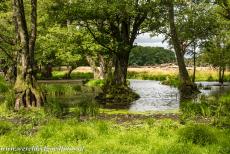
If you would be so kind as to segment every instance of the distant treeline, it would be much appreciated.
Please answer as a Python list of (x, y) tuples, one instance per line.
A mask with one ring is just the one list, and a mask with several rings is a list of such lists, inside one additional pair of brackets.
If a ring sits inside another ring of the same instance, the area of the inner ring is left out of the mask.
[(140, 66), (153, 65), (166, 63), (170, 63), (175, 62), (175, 55), (173, 51), (166, 49), (165, 49), (161, 47), (148, 47), (138, 46), (134, 48), (133, 48), (130, 54), (129, 63), (129, 65), (134, 66)]

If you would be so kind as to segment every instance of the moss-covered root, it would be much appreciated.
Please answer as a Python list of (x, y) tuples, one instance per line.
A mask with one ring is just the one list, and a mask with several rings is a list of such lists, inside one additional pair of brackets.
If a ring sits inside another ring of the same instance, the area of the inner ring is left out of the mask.
[(42, 92), (39, 88), (37, 84), (32, 84), (32, 82), (29, 82), (21, 80), (20, 83), (18, 80), (15, 84), (14, 89), (16, 94), (15, 103), (15, 110), (19, 110), (22, 107), (27, 108), (34, 107), (38, 107), (43, 106), (43, 104), (45, 101), (45, 97)]
[(132, 89), (127, 86), (122, 86), (110, 85), (112, 86), (108, 86), (107, 85), (106, 90), (104, 86), (103, 93), (101, 93), (95, 98), (100, 102), (104, 104), (112, 103), (113, 105), (126, 106), (130, 104), (132, 102), (138, 99), (139, 97), (139, 95), (132, 90)]
[(16, 94), (15, 106), (15, 110), (19, 110), (22, 107), (28, 108), (33, 107), (41, 107), (43, 105), (44, 99), (44, 95), (40, 92), (37, 90), (33, 88), (28, 88), (26, 89), (22, 92)]

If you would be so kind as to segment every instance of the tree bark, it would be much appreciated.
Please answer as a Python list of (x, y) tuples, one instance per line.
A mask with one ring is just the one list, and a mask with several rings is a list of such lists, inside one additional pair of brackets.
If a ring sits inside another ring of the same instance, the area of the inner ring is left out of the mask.
[(18, 28), (18, 35), (19, 35), (21, 51), (19, 55), (19, 59), (17, 63), (17, 77), (14, 88), (16, 94), (15, 109), (15, 110), (19, 110), (22, 107), (28, 108), (33, 107), (38, 107), (42, 106), (45, 100), (43, 93), (42, 93), (37, 84), (36, 80), (34, 76), (34, 53), (36, 37), (37, 29), (37, 0), (31, 0), (31, 28), (30, 37), (28, 30), (25, 15), (24, 3), (23, 0), (14, 0), (13, 5), (16, 17), (16, 21)]
[(219, 83), (223, 85), (224, 81), (224, 79), (225, 67), (221, 66), (219, 68)]
[(168, 3), (168, 16), (170, 28), (170, 33), (174, 48), (176, 55), (176, 57), (179, 69), (180, 81), (181, 82), (180, 89), (182, 93), (183, 91), (183, 97), (188, 97), (196, 91), (198, 92), (198, 90), (195, 84), (191, 82), (184, 60), (184, 56), (182, 46), (181, 48), (180, 41), (178, 35), (178, 34), (175, 23), (174, 14), (174, 7), (173, 0), (169, 0)]
[(113, 64), (111, 56), (107, 57), (104, 56), (100, 54), (98, 54), (99, 61), (100, 71), (99, 69), (100, 73), (100, 78), (106, 80), (111, 76), (112, 72), (112, 68)]
[(96, 62), (91, 56), (87, 55), (86, 58), (89, 64), (94, 75), (94, 79), (100, 79), (100, 72), (96, 64)]
[(113, 76), (113, 84), (118, 85), (122, 85), (127, 86), (126, 80), (127, 74), (128, 64), (129, 56), (129, 52), (124, 51), (122, 52), (123, 51), (119, 52), (115, 55), (115, 68)]
[(195, 43), (193, 47), (194, 47), (193, 51), (194, 49), (193, 54), (193, 74), (192, 79), (193, 83), (195, 83), (196, 73), (196, 48)]

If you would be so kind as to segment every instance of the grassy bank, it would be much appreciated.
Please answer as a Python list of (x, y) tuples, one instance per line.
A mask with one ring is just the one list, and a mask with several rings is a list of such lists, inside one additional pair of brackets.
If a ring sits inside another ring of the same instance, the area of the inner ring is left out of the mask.
[(208, 121), (192, 121), (190, 120), (182, 123), (180, 119), (173, 119), (172, 117), (164, 118), (154, 117), (154, 114), (150, 116), (132, 116), (125, 113), (122, 115), (115, 113), (108, 115), (105, 113), (92, 116), (78, 116), (75, 114), (69, 114), (59, 117), (48, 114), (42, 110), (25, 111), (21, 111), (18, 113), (5, 113), (5, 115), (1, 114), (0, 121), (0, 143), (1, 147), (55, 147), (71, 147), (76, 148), (81, 151), (72, 151), (72, 153), (80, 152), (87, 153), (129, 153), (174, 154), (188, 153), (195, 154), (199, 153), (210, 154), (228, 154), (230, 151), (229, 147), (230, 143), (230, 132), (228, 128), (215, 127)]
[[(35, 146), (46, 147), (57, 147), (61, 146), (68, 147), (78, 147), (82, 149), (84, 153), (137, 153), (176, 154), (182, 154), (180, 153), (193, 154), (202, 153), (206, 154), (229, 153), (230, 137), (230, 131), (227, 129), (219, 129), (208, 125), (192, 123), (184, 125), (180, 124), (178, 121), (167, 119), (163, 119), (159, 120), (151, 118), (147, 118), (140, 120), (137, 119), (129, 121), (117, 122), (115, 118), (108, 120), (98, 118), (80, 119), (74, 117), (58, 119), (59, 118), (49, 117), (40, 111), (35, 111), (32, 113), (23, 113), (11, 116), (3, 120), (4, 117), (1, 117), (0, 126), (0, 143), (1, 147), (30, 147)], [(76, 151), (71, 152), (76, 154)]]

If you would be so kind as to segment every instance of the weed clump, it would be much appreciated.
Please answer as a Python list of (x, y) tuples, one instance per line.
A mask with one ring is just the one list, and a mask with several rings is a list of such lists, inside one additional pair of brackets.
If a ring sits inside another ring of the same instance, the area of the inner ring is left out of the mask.
[(74, 110), (77, 115), (80, 116), (96, 116), (99, 112), (99, 107), (97, 103), (98, 102), (96, 102), (90, 98), (84, 97), (86, 98), (84, 98), (78, 103), (74, 106)]
[(217, 142), (217, 139), (215, 135), (210, 128), (204, 125), (200, 125), (196, 124), (197, 125), (191, 125), (181, 129), (179, 132), (179, 141), (184, 142), (190, 142), (194, 144), (205, 146), (206, 145), (213, 144)]

